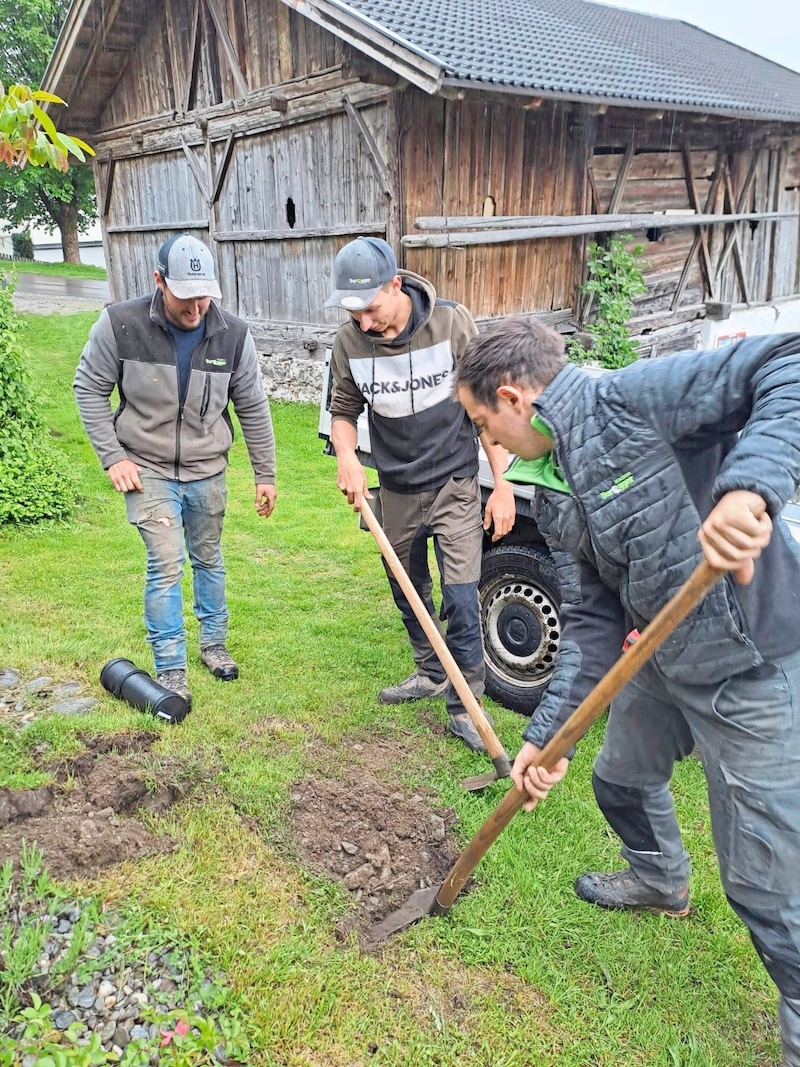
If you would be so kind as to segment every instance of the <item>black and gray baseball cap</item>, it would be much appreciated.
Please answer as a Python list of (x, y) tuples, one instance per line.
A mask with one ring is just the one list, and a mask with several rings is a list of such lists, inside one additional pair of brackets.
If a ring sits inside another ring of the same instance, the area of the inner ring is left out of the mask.
[(179, 234), (166, 242), (159, 249), (157, 267), (171, 293), (179, 299), (188, 299), (208, 297), (221, 298), (221, 291), (215, 277), (215, 270), (213, 258), (208, 247), (196, 238), (187, 234)]
[(359, 237), (342, 247), (334, 262), (333, 272), (334, 292), (325, 302), (324, 307), (341, 307), (348, 311), (358, 311), (368, 306), (383, 286), (398, 274), (398, 269), (395, 255), (390, 245), (382, 239), (371, 237)]

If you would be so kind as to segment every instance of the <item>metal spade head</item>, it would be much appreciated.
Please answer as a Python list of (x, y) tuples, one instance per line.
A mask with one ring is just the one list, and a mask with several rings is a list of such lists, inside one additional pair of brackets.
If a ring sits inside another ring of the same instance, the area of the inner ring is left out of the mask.
[(412, 925), (423, 917), (436, 913), (436, 899), (439, 892), (440, 886), (418, 889), (399, 909), (391, 913), (365, 933), (362, 939), (363, 948), (371, 949), (395, 933)]

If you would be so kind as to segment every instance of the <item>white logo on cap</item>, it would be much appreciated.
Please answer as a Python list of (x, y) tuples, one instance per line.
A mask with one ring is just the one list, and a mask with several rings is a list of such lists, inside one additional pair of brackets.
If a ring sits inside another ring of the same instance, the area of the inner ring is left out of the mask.
[(367, 302), (363, 298), (356, 296), (344, 296), (340, 302), (343, 307), (350, 310), (358, 310), (363, 308)]
[(366, 278), (349, 278), (348, 280), (350, 284), (359, 285), (372, 285), (372, 279), (368, 277)]

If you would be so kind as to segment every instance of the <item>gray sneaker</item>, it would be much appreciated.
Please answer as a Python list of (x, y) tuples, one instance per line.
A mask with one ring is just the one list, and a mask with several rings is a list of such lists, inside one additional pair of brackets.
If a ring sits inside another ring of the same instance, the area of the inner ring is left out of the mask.
[(464, 712), (459, 714), (452, 714), (448, 716), (448, 730), (474, 752), (485, 753), (486, 749), (481, 738), (468, 714)]
[(618, 910), (649, 910), (677, 918), (686, 916), (689, 911), (689, 894), (687, 888), (669, 892), (657, 890), (644, 883), (632, 869), (628, 868), (612, 873), (586, 873), (577, 878), (575, 884), (576, 895), (581, 899), (607, 909)]
[(379, 702), (383, 704), (398, 704), (415, 700), (436, 698), (444, 695), (448, 687), (447, 679), (440, 683), (436, 683), (431, 679), (415, 671), (399, 684), (382, 689), (379, 695)]
[(156, 681), (165, 688), (175, 693), (183, 698), (186, 704), (188, 709), (191, 709), (192, 700), (188, 685), (186, 670), (180, 669), (173, 669), (157, 673)]
[(205, 646), (200, 648), (200, 659), (214, 677), (223, 681), (231, 681), (238, 678), (238, 667), (223, 643)]

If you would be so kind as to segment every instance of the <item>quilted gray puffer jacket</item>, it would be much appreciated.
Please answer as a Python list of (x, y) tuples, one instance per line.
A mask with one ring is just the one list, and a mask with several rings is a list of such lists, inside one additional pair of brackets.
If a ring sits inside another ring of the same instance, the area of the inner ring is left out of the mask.
[(736, 488), (754, 491), (764, 498), (775, 527), (770, 544), (756, 562), (756, 579), (747, 587), (730, 578), (723, 580), (654, 655), (655, 663), (665, 677), (686, 682), (713, 683), (800, 648), (800, 552), (779, 514), (800, 480), (800, 333), (746, 339), (733, 346), (705, 352), (689, 352), (642, 363), (593, 379), (575, 365), (564, 368), (533, 405), (555, 436), (555, 459), (570, 486), (570, 494), (539, 487), (536, 496), (536, 521), (554, 556), (562, 587), (562, 641), (553, 680), (523, 736), (541, 747), (619, 656), (624, 635), (633, 627), (644, 628), (703, 558), (696, 532), (720, 496)]

